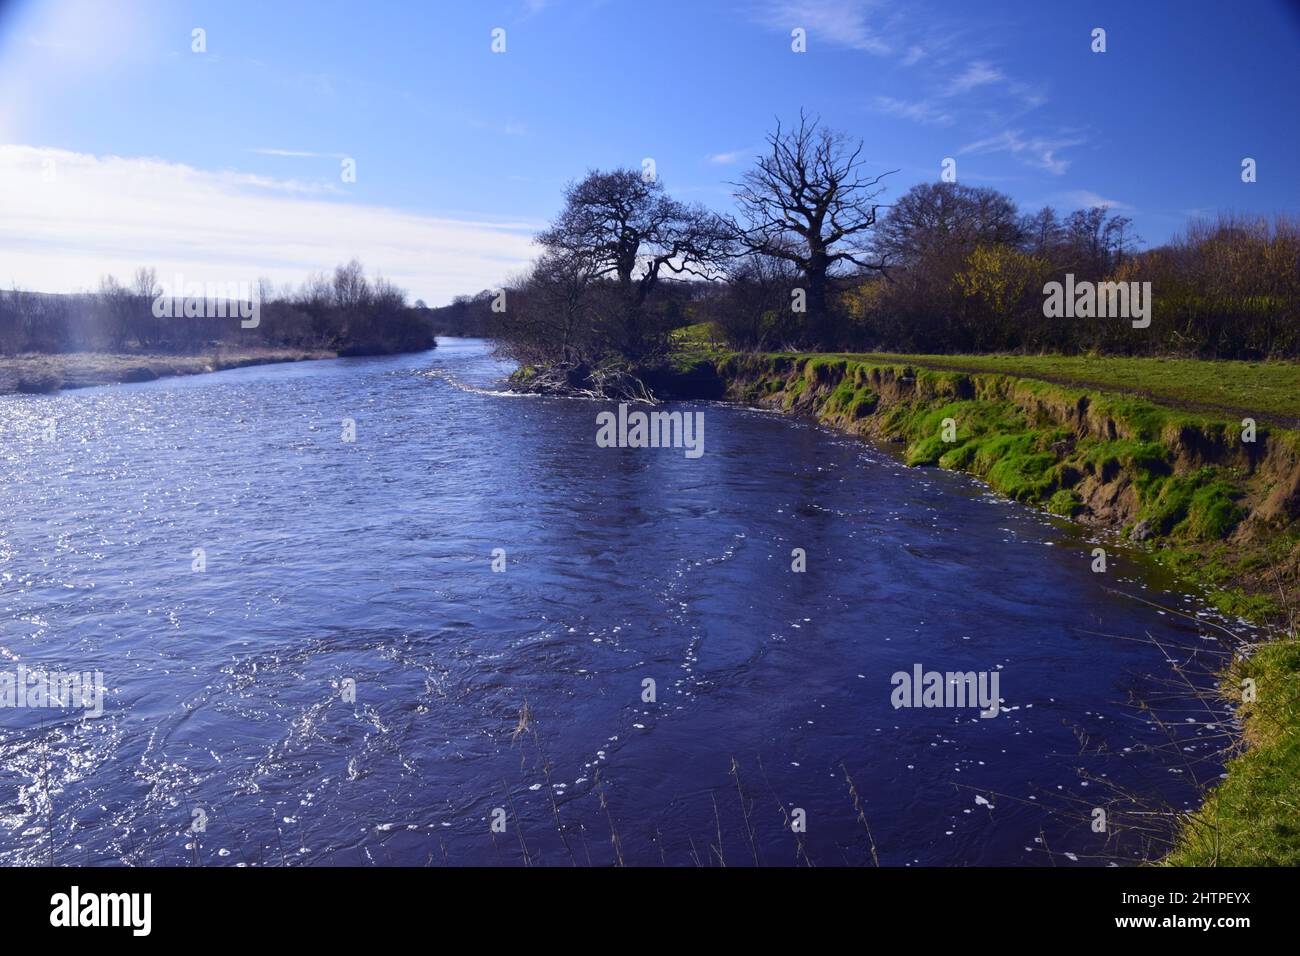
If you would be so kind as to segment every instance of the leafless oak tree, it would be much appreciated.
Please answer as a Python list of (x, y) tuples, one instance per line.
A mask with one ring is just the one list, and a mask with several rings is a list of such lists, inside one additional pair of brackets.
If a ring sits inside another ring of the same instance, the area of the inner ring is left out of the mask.
[(866, 253), (866, 238), (876, 223), (881, 180), (890, 173), (868, 176), (860, 140), (856, 144), (801, 112), (798, 127), (787, 131), (779, 125), (767, 138), (770, 149), (735, 187), (742, 222), (732, 221), (733, 236), (747, 252), (784, 259), (794, 264), (803, 275), (809, 330), (814, 338), (826, 338), (828, 284), (837, 267), (848, 262), (862, 269), (879, 270), (883, 266)]

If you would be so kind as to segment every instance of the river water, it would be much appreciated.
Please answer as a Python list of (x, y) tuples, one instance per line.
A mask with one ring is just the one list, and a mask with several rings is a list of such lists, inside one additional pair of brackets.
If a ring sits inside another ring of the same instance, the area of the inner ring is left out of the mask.
[[(1078, 530), (997, 498), (963, 475), (902, 467), (888, 451), (765, 411), (703, 403), (706, 450), (597, 448), (595, 403), (498, 394), (505, 367), (479, 341), (446, 339), (432, 353), (248, 368), (197, 377), (0, 400), (0, 670), (103, 672), (103, 714), (36, 706), (0, 709), (0, 863), (65, 864), (673, 864), (1087, 865), (1136, 859), (1140, 838), (1114, 835), (1119, 811), (1157, 814), (1198, 805), (1193, 782), (1217, 778), (1215, 715), (1170, 689), (1171, 665), (1212, 649), (1193, 599), (1169, 592), (1153, 572), (1114, 548), (1107, 574), (1092, 573), (1091, 542)], [(1001, 712), (988, 719), (969, 707), (893, 707), (891, 675), (915, 669), (997, 674)], [(1092, 807), (1112, 811), (1108, 833), (1092, 832)], [(791, 570), (793, 548), (806, 552), (806, 572)], [(1133, 701), (1156, 700), (1160, 724)]]

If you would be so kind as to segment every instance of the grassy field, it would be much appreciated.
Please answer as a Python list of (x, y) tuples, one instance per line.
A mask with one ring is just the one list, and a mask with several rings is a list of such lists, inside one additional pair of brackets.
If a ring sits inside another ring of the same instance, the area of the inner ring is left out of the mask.
[(1243, 414), (1293, 427), (1300, 421), (1300, 363), (1223, 361), (1166, 358), (1074, 356), (930, 355), (873, 354), (854, 357), (871, 362), (915, 364), (933, 368), (1014, 375), (1081, 387), (1143, 395), (1156, 402)]

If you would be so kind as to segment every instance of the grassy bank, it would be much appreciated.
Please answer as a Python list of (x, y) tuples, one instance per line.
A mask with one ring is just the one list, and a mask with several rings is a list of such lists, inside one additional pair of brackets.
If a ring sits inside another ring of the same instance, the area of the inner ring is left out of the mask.
[(935, 369), (1011, 375), (1095, 390), (1121, 392), (1177, 408), (1252, 417), (1290, 428), (1300, 427), (1300, 363), (1282, 362), (1207, 361), (1192, 359), (1097, 356), (1022, 356), (976, 355), (956, 356), (871, 354), (853, 358), (887, 364), (912, 363)]
[(0, 357), (0, 395), (19, 393), (38, 394), (91, 386), (146, 381), (172, 376), (197, 374), (244, 366), (337, 357), (335, 352), (266, 348), (223, 349), (202, 355), (85, 352), (52, 354), (28, 354)]
[[(1294, 637), (1300, 582), (1300, 433), (1281, 424), (1300, 416), (1300, 366), (1151, 359), (971, 356), (724, 354), (698, 348), (679, 359), (679, 369), (712, 367), (732, 399), (810, 416), (831, 427), (897, 445), (908, 464), (968, 471), (1010, 498), (1083, 523), (1120, 533), (1188, 581), (1207, 586), (1207, 598), (1225, 614), (1271, 625), (1279, 639), (1260, 646), (1241, 647), (1222, 692), (1239, 707), (1245, 747), (1230, 760), (1228, 776), (1181, 828), (1179, 842), (1167, 861), (1174, 864), (1291, 865), (1300, 862), (1300, 652)], [(1253, 436), (1242, 430), (1244, 416), (1258, 421)]]

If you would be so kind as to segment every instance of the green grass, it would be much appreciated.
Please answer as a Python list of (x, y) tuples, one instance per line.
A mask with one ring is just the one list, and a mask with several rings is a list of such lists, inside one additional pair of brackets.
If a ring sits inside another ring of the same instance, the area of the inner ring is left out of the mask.
[(1220, 479), (1215, 468), (1204, 468), (1192, 474), (1156, 478), (1139, 490), (1144, 501), (1140, 518), (1149, 521), (1155, 534), (1165, 536), (1182, 527), (1194, 540), (1215, 540), (1225, 538), (1246, 513), (1235, 502), (1242, 494), (1230, 482)]
[(1061, 489), (1055, 492), (1047, 504), (1048, 511), (1059, 516), (1071, 518), (1083, 510), (1084, 505), (1078, 493), (1070, 489)]
[(685, 348), (697, 347), (702, 348), (713, 347), (722, 340), (712, 322), (700, 322), (674, 329), (670, 334), (674, 343)]
[(1210, 361), (1194, 359), (1074, 356), (932, 355), (871, 353), (847, 356), (864, 362), (884, 364), (911, 364), (936, 369), (956, 369), (1044, 379), (1084, 387), (1122, 391), (1154, 399), (1212, 409), (1253, 412), (1258, 419), (1300, 420), (1300, 362), (1277, 362)]
[(702, 362), (715, 362), (725, 354), (721, 337), (712, 322), (701, 322), (675, 329), (668, 335), (672, 348), (667, 363), (669, 367), (679, 374), (688, 374)]
[(1300, 866), (1300, 735), (1295, 731), (1300, 724), (1300, 641), (1286, 640), (1262, 645), (1251, 659), (1237, 663), (1226, 683), (1230, 692), (1240, 700), (1243, 680), (1250, 679), (1255, 683), (1255, 702), (1240, 705), (1250, 748), (1231, 762), (1229, 773), (1181, 829), (1179, 839), (1164, 864), (1180, 866)]
[(821, 412), (822, 417), (846, 416), (853, 421), (863, 418), (874, 412), (879, 402), (879, 397), (868, 386), (856, 384), (854, 378), (846, 376), (827, 400)]

